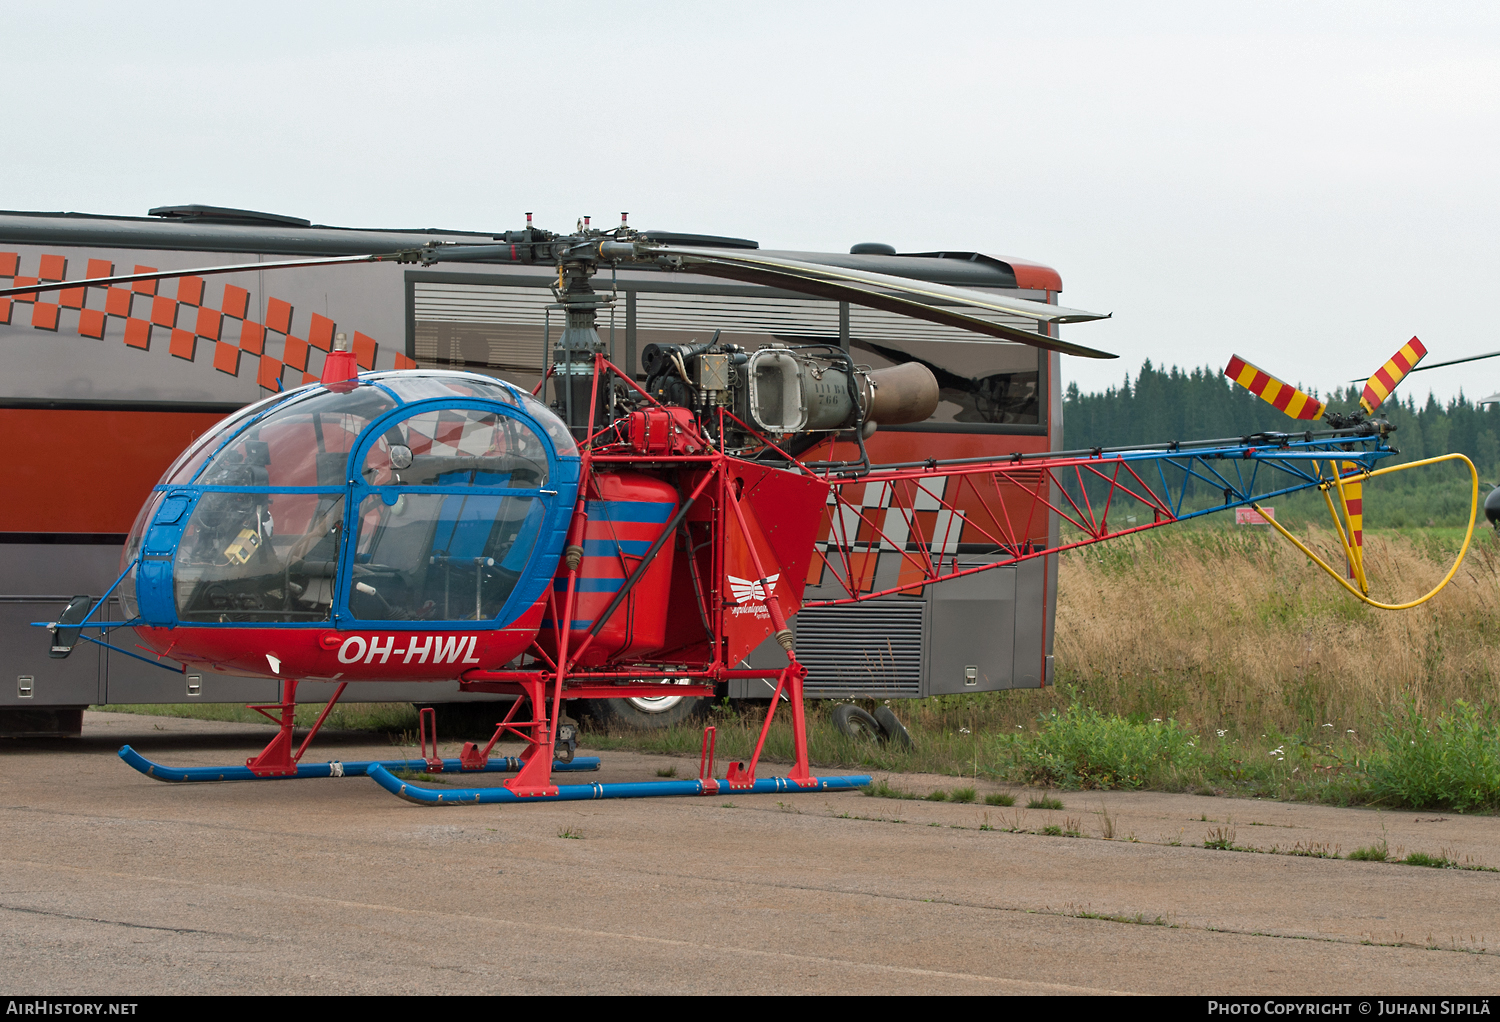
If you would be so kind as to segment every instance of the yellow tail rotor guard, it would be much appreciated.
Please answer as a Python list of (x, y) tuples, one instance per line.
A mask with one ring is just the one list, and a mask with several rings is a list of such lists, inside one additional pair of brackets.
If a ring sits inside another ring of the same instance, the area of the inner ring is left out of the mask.
[[(1476, 467), (1465, 455), (1455, 453), (1388, 467), (1358, 474), (1361, 480), (1452, 460), (1460, 460), (1468, 467), (1471, 474), (1471, 508), (1467, 531), (1460, 551), (1446, 575), (1430, 592), (1413, 601), (1397, 604), (1382, 603), (1370, 598), (1347, 580), (1273, 518), (1265, 514), (1258, 504), (1251, 505), (1277, 531), (1353, 595), (1367, 605), (1384, 610), (1402, 610), (1414, 608), (1428, 601), (1444, 588), (1455, 575), (1471, 543), (1479, 504), (1479, 481)], [(1346, 553), (1351, 558), (1351, 562), (1359, 565), (1357, 578), (1362, 588), (1368, 588), (1364, 576), (1362, 559), (1350, 552), (1350, 540), (1340, 522), (1328, 492), (1329, 486), (1342, 486), (1342, 478), (1336, 474), (1334, 478), (1320, 485)]]

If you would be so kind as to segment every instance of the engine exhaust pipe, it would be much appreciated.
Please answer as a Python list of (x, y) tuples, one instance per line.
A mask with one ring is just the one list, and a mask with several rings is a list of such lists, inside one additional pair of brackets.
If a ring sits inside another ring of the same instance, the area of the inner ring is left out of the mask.
[(925, 365), (911, 362), (871, 372), (861, 378), (861, 395), (865, 421), (879, 425), (901, 425), (923, 422), (933, 414), (939, 402), (939, 388), (935, 376)]

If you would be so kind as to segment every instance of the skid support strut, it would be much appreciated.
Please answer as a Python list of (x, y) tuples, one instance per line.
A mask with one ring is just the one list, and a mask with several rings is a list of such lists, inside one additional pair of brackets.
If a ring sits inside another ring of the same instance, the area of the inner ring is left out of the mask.
[[(297, 683), (296, 679), (287, 679), (282, 686), (282, 700), (279, 704), (253, 705), (248, 707), (280, 725), (277, 734), (259, 754), (246, 760), (246, 766), (256, 777), (278, 777), (295, 775), (297, 767), (296, 757), (293, 753), (293, 733), (296, 702), (295, 698)], [(279, 716), (273, 716), (272, 710), (279, 711)]]
[(502, 729), (509, 729), (528, 742), (528, 747), (520, 757), (522, 765), (518, 775), (505, 782), (504, 786), (520, 798), (557, 795), (558, 787), (551, 782), (553, 760), (552, 727), (545, 711), (548, 704), (546, 679), (522, 681), (531, 710), (532, 720), (516, 724), (502, 725)]
[[(292, 777), (298, 776), (298, 763), (346, 688), (347, 681), (339, 685), (299, 747), (293, 751), (297, 679), (286, 679), (283, 683), (282, 701), (277, 704), (254, 705), (248, 706), (278, 725), (278, 732), (262, 752), (246, 760), (246, 767), (257, 778)], [(436, 754), (434, 733), (434, 756)]]

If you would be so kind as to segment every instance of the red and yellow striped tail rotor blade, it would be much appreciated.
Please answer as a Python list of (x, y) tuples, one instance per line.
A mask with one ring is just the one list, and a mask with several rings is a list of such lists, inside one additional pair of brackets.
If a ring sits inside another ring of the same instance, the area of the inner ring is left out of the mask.
[(1428, 353), (1424, 346), (1415, 335), (1383, 366), (1367, 380), (1359, 403), (1367, 414), (1371, 414), (1386, 399), (1399, 383), (1421, 360)]
[(1295, 419), (1314, 420), (1321, 418), (1326, 408), (1325, 403), (1273, 377), (1237, 356), (1233, 356), (1224, 372), (1227, 377), (1279, 410)]
[[(1341, 492), (1350, 551), (1349, 576), (1355, 580), (1363, 592), (1368, 593), (1368, 585), (1364, 575), (1362, 556), (1363, 536), (1363, 519), (1362, 479), (1356, 476), (1342, 480)], [(1342, 474), (1358, 473), (1362, 466), (1351, 462), (1343, 462), (1340, 467)]]

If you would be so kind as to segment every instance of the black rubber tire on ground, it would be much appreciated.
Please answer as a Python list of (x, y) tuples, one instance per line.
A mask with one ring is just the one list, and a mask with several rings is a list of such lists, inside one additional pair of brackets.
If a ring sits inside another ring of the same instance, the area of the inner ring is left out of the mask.
[(853, 704), (845, 703), (835, 707), (832, 717), (834, 726), (841, 734), (853, 739), (873, 739), (884, 742), (886, 738), (878, 720), (868, 712)]
[(889, 707), (882, 705), (876, 709), (873, 715), (879, 726), (886, 742), (902, 749), (909, 749), (913, 748), (913, 742), (909, 733)]
[(678, 697), (678, 701), (660, 710), (654, 710), (638, 705), (633, 699), (589, 699), (575, 701), (576, 715), (587, 718), (593, 729), (606, 732), (617, 730), (656, 730), (697, 721), (706, 714), (709, 700), (701, 697)]

